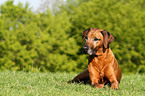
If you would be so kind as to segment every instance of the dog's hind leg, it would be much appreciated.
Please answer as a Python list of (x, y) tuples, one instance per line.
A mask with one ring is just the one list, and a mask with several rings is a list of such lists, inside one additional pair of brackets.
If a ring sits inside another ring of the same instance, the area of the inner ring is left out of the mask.
[(89, 74), (88, 68), (86, 69), (81, 73), (76, 76), (73, 80), (69, 81), (69, 83), (73, 82), (80, 83), (81, 82), (87, 84), (85, 83), (90, 83)]

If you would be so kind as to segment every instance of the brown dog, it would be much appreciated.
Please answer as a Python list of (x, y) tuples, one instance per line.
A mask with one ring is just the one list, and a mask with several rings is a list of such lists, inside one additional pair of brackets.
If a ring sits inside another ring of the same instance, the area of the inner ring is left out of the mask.
[(118, 88), (121, 78), (122, 75), (121, 70), (115, 57), (109, 46), (109, 45), (114, 39), (114, 37), (108, 32), (107, 31), (95, 28), (88, 28), (87, 30), (83, 31), (82, 36), (83, 34), (83, 42), (84, 40), (86, 41), (84, 47), (83, 45), (84, 53), (90, 54), (88, 61), (88, 68), (83, 72), (76, 76), (71, 82), (80, 82), (89, 83), (93, 86), (97, 87), (98, 88), (103, 88), (105, 84), (111, 84), (111, 88), (115, 89), (119, 89)]

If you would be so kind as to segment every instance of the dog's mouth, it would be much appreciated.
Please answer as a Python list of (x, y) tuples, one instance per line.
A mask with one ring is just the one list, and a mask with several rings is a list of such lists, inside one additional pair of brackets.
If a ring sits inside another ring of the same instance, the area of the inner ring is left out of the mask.
[(86, 52), (90, 55), (93, 55), (93, 51), (90, 47), (89, 50)]
[(88, 52), (88, 50), (87, 49), (83, 49), (82, 52), (83, 54), (87, 54)]
[(90, 48), (88, 49), (84, 49), (83, 52), (84, 54), (95, 55), (96, 52), (94, 51)]

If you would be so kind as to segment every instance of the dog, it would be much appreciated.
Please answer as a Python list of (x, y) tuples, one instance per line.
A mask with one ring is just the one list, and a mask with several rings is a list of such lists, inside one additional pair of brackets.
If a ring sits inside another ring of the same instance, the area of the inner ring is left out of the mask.
[(117, 61), (114, 55), (109, 46), (109, 45), (114, 39), (114, 37), (108, 31), (100, 29), (94, 28), (89, 28), (85, 30), (84, 30), (82, 34), (83, 36), (83, 42), (85, 39), (85, 43), (83, 47), (83, 53), (88, 54), (89, 54), (88, 63), (88, 68), (86, 69), (81, 73), (76, 76), (73, 80), (69, 81), (70, 82), (83, 82), (84, 84), (88, 83), (97, 88), (104, 88), (104, 85), (109, 84), (111, 89), (119, 90), (118, 89), (119, 85), (122, 75), (122, 73)]

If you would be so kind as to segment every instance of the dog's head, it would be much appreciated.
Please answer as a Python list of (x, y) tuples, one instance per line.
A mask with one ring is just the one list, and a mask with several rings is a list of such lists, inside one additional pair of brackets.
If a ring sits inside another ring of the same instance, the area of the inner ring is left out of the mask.
[(100, 48), (104, 48), (105, 49), (109, 48), (109, 44), (114, 40), (114, 37), (108, 32), (104, 30), (95, 28), (89, 28), (85, 30), (84, 30), (82, 34), (83, 36), (83, 42), (85, 39), (85, 45), (83, 47), (83, 53), (86, 53), (90, 55), (95, 55), (95, 54), (99, 49)]

